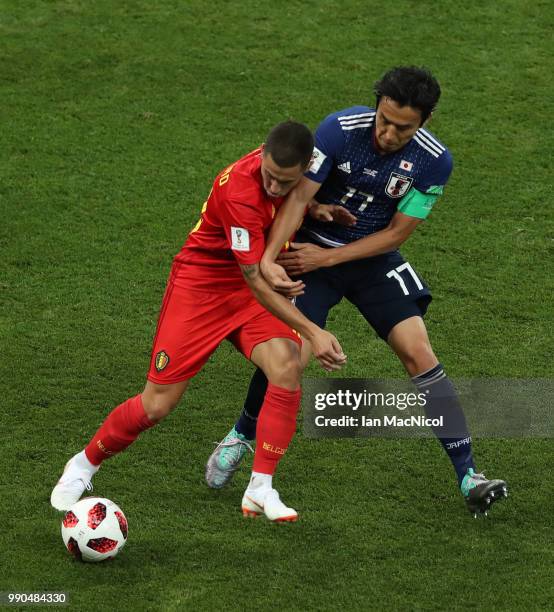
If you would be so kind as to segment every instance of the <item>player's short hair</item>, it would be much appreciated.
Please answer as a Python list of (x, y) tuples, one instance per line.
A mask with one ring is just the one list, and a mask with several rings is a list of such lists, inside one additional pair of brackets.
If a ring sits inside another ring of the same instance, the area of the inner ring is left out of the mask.
[(378, 106), (382, 97), (389, 97), (401, 106), (408, 106), (420, 110), (423, 122), (427, 119), (436, 107), (441, 94), (440, 86), (429, 70), (423, 67), (409, 66), (392, 67), (374, 86), (374, 92), (377, 99), (376, 106)]
[(270, 154), (277, 165), (283, 168), (289, 168), (294, 167), (300, 164), (303, 168), (308, 166), (313, 154), (314, 142), (313, 136), (309, 128), (303, 124), (290, 120), (281, 123), (274, 127), (269, 134), (266, 140), (264, 150), (264, 154)]

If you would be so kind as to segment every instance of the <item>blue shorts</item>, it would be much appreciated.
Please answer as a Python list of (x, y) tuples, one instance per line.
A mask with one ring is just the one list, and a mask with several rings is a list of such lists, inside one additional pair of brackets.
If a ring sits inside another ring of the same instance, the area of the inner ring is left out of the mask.
[[(300, 276), (306, 285), (304, 294), (296, 298), (296, 305), (305, 316), (321, 327), (325, 327), (329, 310), (341, 301), (343, 296), (356, 307), (381, 338), (386, 341), (391, 330), (397, 323), (414, 316), (424, 316), (432, 299), (429, 289), (411, 266), (397, 250), (379, 256), (348, 262), (331, 267), (318, 269)], [(298, 242), (306, 242), (305, 236), (296, 238)]]

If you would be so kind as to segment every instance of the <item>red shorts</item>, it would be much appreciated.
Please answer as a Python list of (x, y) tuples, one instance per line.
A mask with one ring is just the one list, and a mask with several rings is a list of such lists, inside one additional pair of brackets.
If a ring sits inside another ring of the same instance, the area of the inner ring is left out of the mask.
[(209, 292), (183, 288), (170, 280), (163, 299), (152, 351), (148, 380), (158, 384), (170, 384), (189, 379), (198, 373), (222, 341), (228, 338), (248, 360), (255, 345), (273, 338), (286, 338), (302, 344), (299, 335), (259, 304), (248, 287), (234, 292)]

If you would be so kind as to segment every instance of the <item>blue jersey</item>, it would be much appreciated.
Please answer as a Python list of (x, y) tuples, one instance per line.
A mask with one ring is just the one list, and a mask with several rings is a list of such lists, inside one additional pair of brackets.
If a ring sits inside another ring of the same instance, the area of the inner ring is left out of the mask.
[(413, 189), (426, 193), (440, 194), (452, 171), (452, 158), (447, 148), (428, 131), (421, 127), (409, 142), (397, 152), (384, 155), (379, 154), (374, 143), (375, 110), (365, 106), (356, 106), (329, 115), (319, 126), (315, 134), (314, 159), (306, 177), (322, 184), (316, 196), (316, 200), (321, 203), (342, 205), (358, 218), (355, 226), (345, 227), (338, 224), (317, 222), (307, 215), (302, 227), (318, 242), (332, 246), (339, 246), (367, 236), (388, 226), (395, 212), (401, 208), (402, 199)]

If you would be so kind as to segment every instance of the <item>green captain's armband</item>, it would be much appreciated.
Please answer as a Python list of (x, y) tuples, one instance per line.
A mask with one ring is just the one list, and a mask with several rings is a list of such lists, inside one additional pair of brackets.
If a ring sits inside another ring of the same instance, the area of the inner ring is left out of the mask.
[(421, 219), (425, 219), (431, 211), (434, 204), (438, 198), (443, 192), (443, 186), (431, 186), (425, 194), (414, 188), (409, 191), (407, 195), (403, 197), (399, 203), (398, 211), (409, 216)]

